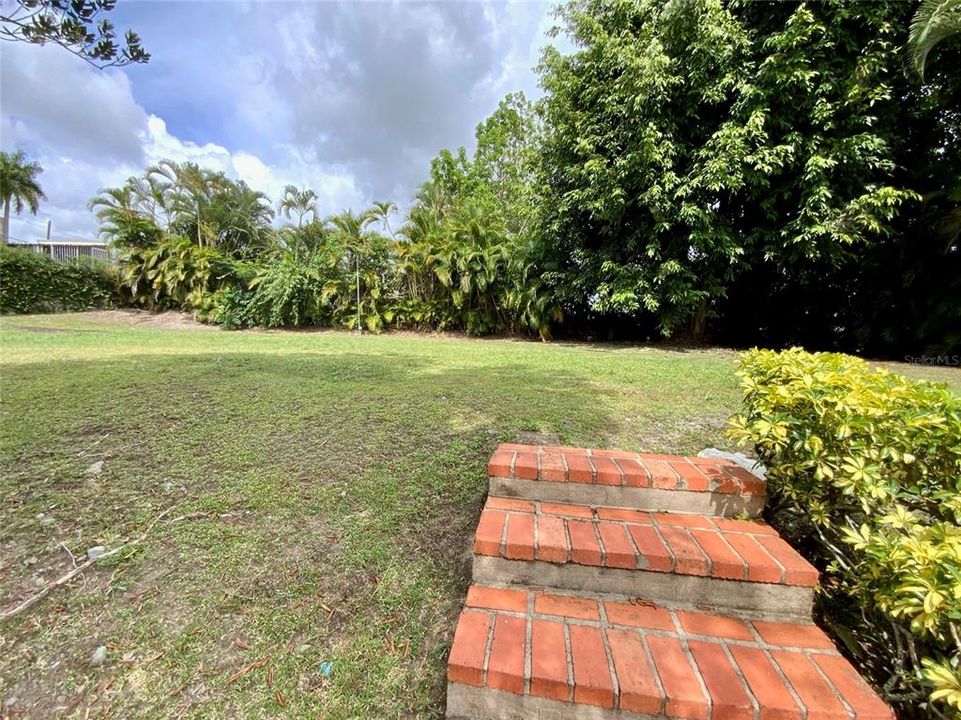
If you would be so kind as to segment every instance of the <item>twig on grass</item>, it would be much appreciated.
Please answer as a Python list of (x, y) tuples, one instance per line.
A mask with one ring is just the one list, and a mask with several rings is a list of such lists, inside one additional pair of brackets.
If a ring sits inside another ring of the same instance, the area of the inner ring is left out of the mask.
[(60, 542), (60, 546), (66, 551), (70, 558), (73, 566), (75, 569), (77, 566), (76, 558), (66, 545), (62, 542)]
[(170, 507), (159, 514), (149, 523), (144, 531), (139, 537), (101, 555), (89, 558), (83, 563), (64, 575), (48, 584), (40, 591), (13, 608), (0, 614), (0, 621), (4, 621), (14, 617), (31, 607), (57, 588), (68, 583), (87, 568), (96, 562), (110, 557), (126, 549), (142, 543), (156, 524), (174, 508)]
[(227, 684), (231, 684), (251, 671), (263, 667), (269, 663), (272, 658), (268, 655), (267, 657), (259, 661), (248, 664), (236, 672), (228, 678)]

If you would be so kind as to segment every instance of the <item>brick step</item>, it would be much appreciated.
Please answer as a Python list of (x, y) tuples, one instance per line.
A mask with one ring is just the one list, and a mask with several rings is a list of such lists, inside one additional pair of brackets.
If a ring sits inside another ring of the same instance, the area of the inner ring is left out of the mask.
[(758, 516), (765, 505), (765, 483), (747, 470), (729, 460), (563, 447), (502, 444), (495, 451), (488, 464), (489, 490), (491, 495), (546, 501), (625, 507), (654, 511), (684, 512), (725, 516)]
[(660, 602), (692, 606), (698, 605), (761, 616), (769, 615), (808, 620), (818, 572), (767, 525), (759, 522), (682, 514), (654, 513), (617, 508), (543, 502), (489, 496), (481, 516), (474, 544), (473, 581), (482, 584), (511, 584), (641, 596)]
[(466, 604), (458, 623), (448, 663), (447, 718), (651, 718), (800, 718), (888, 720), (894, 716), (819, 628), (809, 623), (795, 624), (742, 619), (603, 598), (474, 585), (469, 589)]

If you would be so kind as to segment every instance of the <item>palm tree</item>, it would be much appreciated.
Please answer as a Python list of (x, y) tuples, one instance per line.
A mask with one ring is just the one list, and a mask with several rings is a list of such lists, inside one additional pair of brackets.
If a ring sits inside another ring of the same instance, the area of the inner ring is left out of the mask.
[(125, 185), (119, 188), (105, 188), (87, 204), (93, 210), (100, 226), (100, 234), (116, 245), (127, 246), (147, 247), (157, 240), (160, 234), (149, 205), (137, 191), (138, 185), (132, 177)]
[(389, 222), (390, 215), (397, 211), (397, 205), (389, 201), (374, 202), (371, 209), (367, 211), (369, 216), (373, 221), (380, 222), (391, 237), (396, 240), (395, 232), (391, 229)]
[(909, 33), (908, 48), (912, 63), (919, 76), (923, 76), (927, 56), (936, 45), (948, 38), (961, 32), (961, 0), (922, 0), (912, 20)]
[(279, 204), (279, 210), (289, 219), (294, 212), (298, 217), (298, 228), (302, 227), (304, 217), (309, 213), (316, 219), (317, 211), (316, 204), (317, 196), (315, 192), (308, 188), (302, 190), (293, 185), (287, 185), (284, 189), (282, 198)]
[(371, 234), (367, 232), (368, 225), (375, 219), (370, 209), (360, 214), (355, 214), (350, 210), (346, 210), (339, 214), (331, 217), (329, 221), (333, 233), (344, 249), (348, 258), (347, 271), (353, 263), (355, 276), (357, 325), (356, 332), (362, 333), (361, 316), (361, 256), (370, 254), (372, 242)]
[(27, 206), (35, 216), (41, 200), (46, 198), (36, 178), (43, 170), (39, 163), (27, 160), (24, 151), (18, 151), (14, 153), (0, 152), (0, 196), (4, 204), (2, 244), (9, 244), (9, 227), (11, 206), (19, 215)]

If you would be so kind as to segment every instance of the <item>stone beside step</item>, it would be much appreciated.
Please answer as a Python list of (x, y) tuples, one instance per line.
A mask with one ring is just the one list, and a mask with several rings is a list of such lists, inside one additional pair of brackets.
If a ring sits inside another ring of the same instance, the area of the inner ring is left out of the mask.
[(555, 592), (472, 585), (456, 629), (448, 669), (447, 718), (505, 720), (560, 718), (603, 720), (665, 717), (710, 720), (723, 718), (832, 719), (890, 720), (894, 715), (835, 648), (832, 642), (814, 624), (773, 622), (679, 610), (652, 604), (635, 604), (606, 596), (576, 596)]
[(747, 470), (729, 460), (563, 447), (502, 444), (497, 448), (488, 465), (490, 495), (590, 505), (623, 506), (652, 511), (696, 513), (730, 517), (759, 515), (765, 503), (765, 483)]
[(765, 523), (697, 515), (644, 512), (621, 507), (597, 507), (489, 496), (475, 535), (473, 581), (482, 584), (509, 584), (559, 588), (572, 591), (607, 592), (673, 604), (710, 607), (726, 611), (808, 621), (818, 572)]

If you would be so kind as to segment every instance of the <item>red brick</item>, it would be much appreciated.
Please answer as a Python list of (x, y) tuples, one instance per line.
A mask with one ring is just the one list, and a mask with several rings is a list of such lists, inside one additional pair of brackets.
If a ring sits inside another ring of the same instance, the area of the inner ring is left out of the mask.
[(723, 472), (732, 479), (736, 484), (736, 492), (742, 495), (764, 495), (766, 492), (766, 483), (761, 479), (748, 470), (738, 465), (731, 465), (723, 468)]
[(847, 703), (854, 711), (858, 720), (889, 720), (894, 718), (893, 712), (878, 696), (874, 691), (860, 676), (847, 660), (837, 655), (817, 654), (812, 654), (812, 658), (841, 694)]
[(474, 551), (476, 554), (497, 556), (499, 554), (504, 525), (506, 520), (506, 512), (494, 510), (484, 510), (481, 515), (475, 537)]
[(712, 520), (722, 531), (729, 532), (733, 532), (748, 533), (754, 535), (766, 535), (778, 537), (778, 533), (770, 526), (760, 521), (742, 520), (728, 518), (716, 517)]
[(711, 698), (712, 710), (712, 720), (739, 720), (745, 717), (753, 717), (753, 702), (721, 644), (691, 640), (688, 644)]
[(675, 565), (674, 572), (682, 574), (705, 576), (711, 574), (707, 557), (691, 536), (689, 532), (684, 528), (669, 526), (660, 526), (659, 530), (675, 559)]
[(616, 463), (609, 457), (597, 456), (592, 456), (592, 462), (595, 468), (595, 479), (597, 484), (602, 485), (611, 485), (618, 486), (622, 484), (622, 475), (620, 470)]
[(697, 492), (703, 492), (708, 490), (708, 478), (693, 464), (686, 462), (675, 462), (670, 464), (672, 469), (680, 475), (682, 482), (682, 487), (688, 491)]
[(509, 559), (534, 560), (534, 520), (532, 515), (520, 514), (508, 514), (507, 538), (504, 556)]
[(711, 491), (720, 494), (741, 494), (741, 483), (737, 476), (733, 474), (729, 468), (721, 468), (721, 472), (712, 476)]
[(528, 500), (495, 496), (489, 496), (485, 508), (492, 509), (521, 512), (534, 512), (534, 503)]
[(666, 637), (648, 636), (647, 641), (652, 659), (664, 690), (667, 701), (664, 714), (670, 717), (692, 720), (706, 720), (708, 716), (708, 702), (700, 686), (696, 672), (678, 640), (674, 638)]
[(803, 714), (774, 665), (764, 652), (756, 648), (732, 644), (727, 646), (760, 707), (760, 720), (801, 720)]
[(785, 584), (807, 587), (813, 587), (817, 585), (819, 572), (802, 557), (789, 545), (783, 539), (764, 536), (759, 536), (757, 540), (777, 561), (785, 570)]
[(581, 517), (591, 519), (593, 516), (593, 511), (590, 506), (559, 503), (541, 502), (541, 512), (546, 514), (559, 515), (569, 517)]
[(711, 560), (712, 570), (712, 577), (739, 580), (745, 579), (746, 572), (744, 560), (725, 542), (721, 534), (715, 531), (707, 530), (691, 529), (691, 534)]
[(512, 451), (505, 451), (498, 449), (492, 456), (488, 464), (488, 475), (491, 477), (498, 477), (509, 478), (511, 475), (511, 467), (513, 462), (514, 454)]
[(567, 655), (565, 643), (563, 623), (540, 620), (532, 620), (531, 633), (531, 665), (530, 694), (566, 702), (569, 698)]
[(650, 487), (650, 478), (644, 466), (636, 458), (619, 458), (615, 460), (624, 478), (624, 484), (629, 487)]
[(559, 453), (549, 453), (545, 452), (540, 455), (540, 463), (539, 478), (544, 481), (563, 482), (566, 480), (566, 470), (563, 458)]
[(693, 456), (685, 458), (690, 462), (703, 468), (726, 466), (734, 464), (731, 461), (720, 458)]
[(600, 620), (597, 602), (592, 599), (566, 595), (557, 595), (545, 593), (538, 593), (535, 597), (535, 613), (590, 620)]
[(725, 473), (724, 466), (716, 463), (710, 464), (696, 463), (699, 470), (707, 479), (707, 489), (712, 492), (720, 483), (730, 482), (730, 476)]
[(601, 553), (595, 533), (593, 522), (572, 519), (567, 521), (568, 531), (571, 543), (571, 558), (574, 563), (601, 566)]
[(653, 526), (639, 525), (631, 525), (627, 526), (641, 557), (638, 562), (638, 568), (658, 572), (672, 572), (674, 565), (673, 558)]
[(662, 630), (674, 630), (674, 624), (669, 611), (661, 607), (638, 603), (625, 603), (606, 601), (605, 606), (608, 622), (614, 624)]
[(555, 563), (565, 563), (569, 560), (568, 549), (568, 543), (563, 519), (559, 517), (539, 515), (537, 519), (538, 532), (537, 537), (537, 560)]
[(493, 688), (519, 694), (524, 692), (524, 670), (526, 639), (526, 619), (507, 615), (495, 615), (494, 632), (490, 652), (487, 675), (487, 686)]
[(660, 712), (662, 700), (648, 655), (641, 634), (612, 628), (607, 630), (607, 636), (620, 691), (619, 700), (619, 708), (626, 711), (655, 715)]
[(746, 623), (742, 620), (733, 617), (686, 611), (678, 611), (677, 615), (683, 629), (687, 633), (715, 638), (721, 638), (751, 641), (754, 637)]
[(664, 524), (682, 526), (691, 528), (710, 529), (715, 529), (715, 526), (710, 518), (702, 515), (687, 514), (681, 513), (654, 513), (653, 518), (659, 524)]
[(568, 468), (568, 481), (575, 483), (592, 483), (594, 480), (594, 469), (588, 456), (580, 453), (565, 452), (565, 458)]
[(490, 616), (484, 612), (465, 611), (461, 613), (455, 633), (448, 661), (448, 677), (450, 681), (476, 686), (483, 686), (484, 660), (487, 646)]
[(814, 649), (835, 649), (833, 642), (820, 628), (812, 624), (794, 624), (757, 620), (752, 623), (763, 640), (770, 645), (785, 647), (792, 647)]
[(652, 524), (652, 517), (650, 513), (624, 508), (602, 507), (598, 507), (596, 512), (599, 519), (606, 520), (617, 521), (634, 522), (648, 525)]
[(514, 477), (526, 479), (537, 479), (538, 473), (538, 457), (536, 453), (530, 452), (517, 452), (515, 458), (513, 472)]
[(570, 625), (569, 630), (574, 680), (574, 702), (608, 708), (613, 708), (614, 704), (613, 682), (601, 632), (596, 626)]
[(502, 443), (496, 448), (495, 452), (500, 451), (509, 451), (516, 452), (520, 451), (527, 452), (533, 452), (537, 450), (537, 446), (525, 444), (507, 443)]
[(591, 449), (591, 455), (598, 457), (615, 458), (634, 457), (636, 454), (618, 449)]
[(517, 612), (527, 612), (527, 592), (523, 590), (489, 587), (485, 586), (471, 585), (468, 590), (466, 605), (472, 607)]
[(605, 566), (610, 567), (629, 569), (636, 569), (637, 560), (633, 545), (623, 525), (603, 522), (598, 524), (598, 529), (604, 549)]
[(654, 459), (647, 459), (645, 456), (644, 463), (651, 477), (652, 487), (662, 489), (673, 489), (677, 487), (678, 481), (678, 475), (666, 462)]
[(812, 720), (846, 720), (850, 717), (835, 695), (832, 688), (822, 677), (815, 666), (803, 653), (780, 650), (773, 650), (771, 655), (791, 684), (800, 700), (807, 709), (807, 719)]
[(754, 536), (745, 534), (733, 533), (725, 533), (724, 538), (744, 560), (747, 566), (748, 578), (751, 582), (781, 583), (783, 575), (782, 569), (757, 542)]

